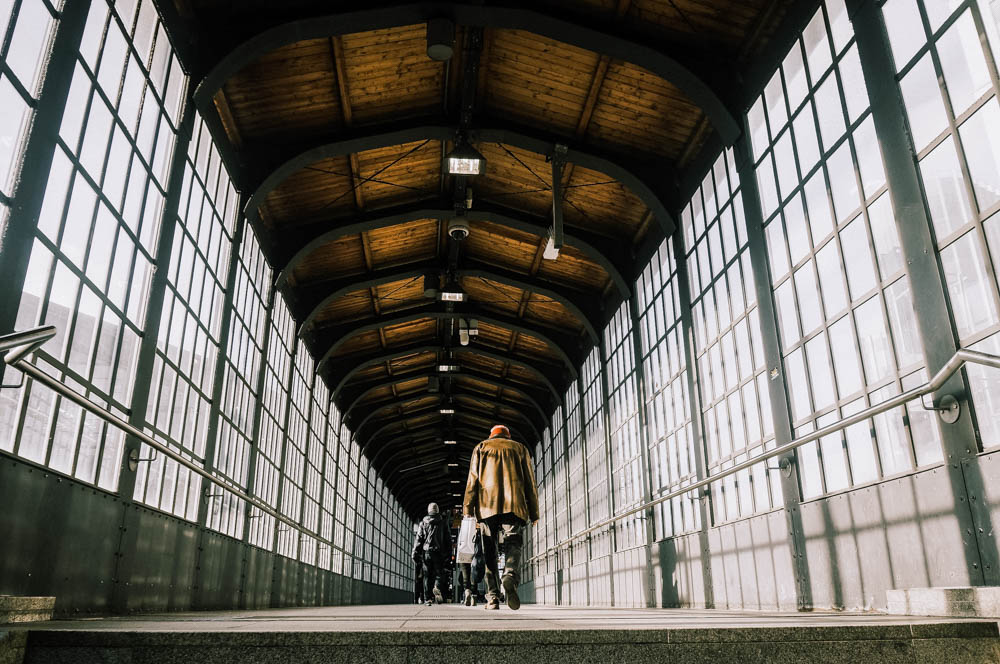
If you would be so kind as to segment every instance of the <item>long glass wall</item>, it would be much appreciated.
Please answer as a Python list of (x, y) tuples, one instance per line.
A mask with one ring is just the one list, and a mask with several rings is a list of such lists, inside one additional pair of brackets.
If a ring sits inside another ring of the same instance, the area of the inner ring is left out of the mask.
[(44, 76), (45, 56), (54, 34), (62, 1), (50, 2), (43, 0), (8, 0), (0, 9), (0, 238), (3, 237), (11, 203), (16, 188), (28, 130), (31, 124)]
[[(640, 355), (645, 385), (647, 439), (653, 497), (673, 491), (697, 480), (694, 433), (691, 420), (691, 400), (680, 310), (680, 297), (673, 251), (668, 241), (664, 241), (640, 276), (636, 289), (639, 313)], [(662, 503), (655, 508), (654, 523), (654, 538), (660, 539), (700, 529), (700, 512), (696, 506), (697, 495), (687, 494)]]
[[(893, 207), (854, 32), (843, 0), (822, 0), (746, 112), (748, 164), (761, 209), (746, 209), (733, 149), (722, 150), (680, 214), (680, 236), (663, 242), (639, 275), (635, 298), (638, 344), (632, 344), (627, 304), (611, 317), (604, 332), (604, 358), (596, 348), (581, 367), (582, 419), (576, 413), (577, 385), (572, 385), (565, 401), (571, 535), (639, 501), (648, 481), (653, 498), (751, 459), (776, 445), (774, 415), (786, 411), (795, 437), (879, 403), (928, 379), (900, 232), (914, 221), (901, 218)], [(1000, 47), (1000, 13), (990, 0), (878, 0), (905, 112), (957, 345), (1000, 354), (1000, 93), (995, 55)], [(942, 431), (937, 417), (915, 401), (797, 450), (795, 466), (803, 501), (943, 464)], [(777, 466), (760, 463), (710, 486), (710, 523), (700, 523), (699, 495), (681, 496), (654, 507), (654, 539), (675, 538), (778, 509), (785, 502)], [(980, 452), (1000, 445), (1000, 372), (971, 365), (966, 368)], [(594, 538), (575, 541), (571, 565), (587, 563), (588, 591), (571, 593), (572, 602), (603, 603), (606, 547)], [(631, 443), (629, 423), (637, 411), (631, 383), (635, 365), (641, 366), (645, 448), (638, 452)], [(746, 215), (761, 216), (765, 242), (760, 257), (751, 252)], [(761, 321), (757, 293), (767, 293), (775, 305), (775, 321)], [(780, 365), (769, 368), (765, 361), (765, 330), (780, 352)], [(789, 403), (771, 404), (769, 381), (782, 379)], [(677, 277), (682, 265), (688, 274), (691, 301), (685, 302)], [(551, 564), (531, 570), (558, 584)], [(643, 477), (640, 454), (647, 454), (649, 477)], [(608, 401), (601, 400), (600, 382), (606, 381)], [(618, 528), (619, 548), (628, 529)]]
[[(947, 289), (955, 334), (961, 346), (992, 353), (1000, 353), (1000, 295), (997, 278), (1000, 262), (1000, 106), (998, 99), (997, 56), (1000, 51), (1000, 14), (994, 1), (888, 0), (881, 7), (904, 103), (914, 152), (917, 158), (938, 255)], [(967, 368), (980, 443), (985, 449), (1000, 446), (1000, 373), (977, 366)]]
[[(60, 0), (14, 0), (0, 5), (0, 234), (16, 213), (10, 204), (22, 187), (34, 187), (42, 200), (16, 320), (16, 330), (53, 323), (59, 334), (33, 357), (37, 366), (121, 417), (134, 422), (187, 459), (246, 491), (300, 525), (290, 528), (143, 445), (138, 451), (133, 498), (149, 507), (300, 561), (375, 584), (401, 589), (408, 587), (411, 523), (350, 438), (323, 382), (316, 380), (312, 358), (298, 340), (283, 297), (271, 292), (272, 274), (252, 230), (240, 216), (238, 194), (203, 121), (196, 115), (181, 128), (189, 93), (188, 81), (151, 0), (92, 0), (88, 14), (75, 29), (83, 36), (71, 61), (59, 63), (72, 78), (57, 134), (51, 139), (52, 163), (47, 179), (21, 182), (19, 176), (62, 7)], [(125, 435), (29, 380), (0, 391), (0, 452), (114, 493), (130, 471), (123, 461)]]
[[(752, 108), (748, 117), (755, 158), (785, 373), (795, 434), (799, 435), (880, 402), (924, 380), (922, 346), (915, 323), (910, 284), (902, 258), (898, 232), (851, 25), (841, 0), (830, 0), (820, 7)], [(863, 423), (798, 450), (798, 462), (802, 494), (805, 499), (942, 461), (938, 426), (915, 404), (876, 417), (873, 430)]]

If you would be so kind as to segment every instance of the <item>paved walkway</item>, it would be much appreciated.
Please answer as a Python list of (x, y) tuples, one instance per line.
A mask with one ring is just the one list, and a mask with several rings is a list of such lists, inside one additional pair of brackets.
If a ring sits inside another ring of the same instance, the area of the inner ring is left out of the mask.
[(376, 605), (213, 612), (193, 612), (55, 621), (11, 626), (16, 629), (140, 632), (302, 632), (328, 631), (351, 632), (389, 631), (418, 632), (516, 630), (656, 630), (748, 628), (780, 628), (810, 626), (889, 626), (963, 622), (959, 619), (895, 616), (838, 612), (763, 612), (712, 610), (668, 609), (582, 608), (532, 605), (523, 605), (519, 611), (512, 611), (503, 605), (499, 611), (487, 611), (481, 606), (474, 607), (446, 604), (429, 607), (412, 605)]

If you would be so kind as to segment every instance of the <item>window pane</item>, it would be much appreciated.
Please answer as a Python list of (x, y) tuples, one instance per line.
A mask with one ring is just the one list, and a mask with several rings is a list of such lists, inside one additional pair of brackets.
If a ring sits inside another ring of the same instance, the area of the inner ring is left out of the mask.
[(975, 101), (989, 89), (991, 84), (981, 43), (971, 15), (971, 11), (966, 11), (937, 42), (937, 48), (946, 85), (954, 114), (958, 117)]
[(859, 216), (841, 231), (840, 235), (846, 263), (847, 276), (852, 300), (856, 300), (874, 288), (877, 282), (876, 274), (872, 264), (872, 260), (864, 218)]
[(45, 5), (39, 0), (25, 0), (21, 2), (17, 20), (6, 57), (7, 64), (18, 79), (33, 97), (39, 93), (42, 72), (50, 36), (54, 22)]
[(829, 76), (815, 93), (815, 102), (819, 120), (820, 133), (824, 150), (828, 152), (843, 134), (846, 128), (844, 117), (839, 85), (836, 76)]
[(868, 199), (880, 188), (885, 184), (885, 175), (879, 143), (871, 117), (869, 116), (857, 129), (854, 134), (854, 143), (856, 147), (859, 167), (864, 193), (864, 198)]
[(861, 202), (851, 149), (850, 142), (846, 140), (828, 160), (827, 164), (837, 221), (842, 222), (848, 219), (858, 208)]
[(816, 131), (815, 120), (813, 114), (812, 103), (810, 99), (793, 121), (793, 128), (800, 165), (803, 174), (808, 174), (819, 158), (819, 146)]
[(921, 18), (917, 7), (916, 0), (888, 0), (884, 5), (882, 10), (897, 71), (901, 70), (912, 58), (921, 46), (926, 42), (926, 38)]
[(924, 158), (920, 163), (921, 174), (928, 201), (931, 217), (938, 240), (945, 238), (970, 220), (972, 212), (969, 204), (956, 150), (952, 138), (948, 137), (945, 141)]
[(1000, 105), (994, 97), (959, 128), (965, 151), (974, 190), (981, 211), (985, 211), (1000, 201)]
[(802, 58), (800, 43), (797, 39), (782, 62), (789, 105), (793, 112), (802, 102), (808, 92), (808, 83), (806, 79), (805, 69)]
[(30, 116), (30, 109), (23, 99), (10, 82), (5, 76), (0, 76), (0, 192), (9, 196), (13, 194), (13, 185), (20, 159), (22, 143)]
[(833, 318), (838, 313), (844, 310), (848, 304), (846, 289), (844, 285), (843, 269), (840, 259), (840, 251), (836, 242), (829, 242), (816, 254), (817, 268), (819, 273), (823, 296), (823, 301), (827, 318)]
[(972, 231), (942, 250), (940, 256), (950, 297), (952, 309), (959, 337), (963, 339), (997, 322), (997, 312), (981, 252), (976, 231)]
[(885, 193), (869, 207), (869, 216), (880, 272), (883, 279), (887, 279), (902, 269), (904, 265), (900, 243), (889, 194)]
[(802, 37), (806, 48), (807, 58), (811, 79), (814, 87), (833, 62), (822, 9), (814, 15), (804, 32)]
[(900, 367), (906, 367), (922, 362), (923, 358), (916, 322), (909, 282), (907, 278), (903, 278), (885, 290), (886, 304), (896, 352), (897, 362)]
[(813, 394), (814, 406), (815, 410), (821, 410), (833, 404), (836, 400), (825, 333), (821, 333), (807, 342), (805, 346)]
[(900, 86), (908, 118), (915, 149), (919, 152), (930, 143), (932, 139), (948, 128), (948, 121), (937, 78), (929, 52), (912, 68), (900, 82)]
[(819, 169), (806, 184), (804, 188), (808, 209), (809, 219), (814, 245), (817, 245), (833, 231), (834, 225), (823, 169)]
[(870, 104), (859, 57), (856, 45), (850, 49), (841, 62), (839, 67), (845, 92), (849, 123), (854, 123), (868, 108)]
[(816, 286), (816, 278), (811, 260), (795, 272), (794, 278), (796, 291), (798, 298), (803, 334), (807, 335), (817, 328), (823, 321), (819, 297)]
[(862, 382), (858, 359), (858, 354), (849, 315), (845, 317), (830, 327), (830, 341), (834, 363), (838, 389), (840, 398), (848, 397), (862, 388)]
[(895, 368), (881, 304), (879, 297), (873, 297), (855, 310), (855, 323), (857, 327), (860, 348), (867, 384), (871, 385), (879, 382), (889, 376)]

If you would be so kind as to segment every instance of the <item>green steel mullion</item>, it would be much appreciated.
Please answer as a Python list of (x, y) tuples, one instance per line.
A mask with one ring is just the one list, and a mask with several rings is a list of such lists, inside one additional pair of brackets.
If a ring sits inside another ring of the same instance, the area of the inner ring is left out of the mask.
[[(272, 288), (265, 304), (263, 328), (265, 332), (262, 342), (260, 366), (255, 379), (257, 397), (254, 412), (252, 428), (250, 438), (251, 443), (248, 461), (247, 491), (248, 495), (255, 495), (256, 485), (256, 466), (260, 443), (260, 432), (264, 407), (264, 382), (267, 372), (271, 322), (273, 305), (277, 290)], [(249, 544), (249, 538), (251, 529), (250, 516), (250, 507), (248, 506), (245, 513), (243, 532), (240, 540), (245, 544)], [(256, 518), (263, 518), (262, 514)]]
[[(642, 503), (651, 501), (653, 491), (649, 457), (651, 432), (648, 419), (646, 386), (640, 329), (641, 321), (638, 311), (638, 288), (633, 288), (629, 301), (629, 307), (631, 330), (629, 335), (631, 343), (630, 347), (634, 360), (633, 376), (636, 383), (635, 396), (637, 403), (637, 420), (639, 435), (639, 458), (644, 481)], [(645, 541), (646, 567), (649, 572), (647, 589), (648, 594), (645, 602), (647, 606), (653, 605), (652, 599), (655, 595), (653, 568), (652, 547), (655, 540), (654, 526), (655, 508), (649, 508), (643, 512), (643, 522), (645, 533)], [(654, 253), (652, 260), (658, 260), (659, 253)]]
[[(6, 286), (0, 290), (0, 330), (6, 332), (14, 329), (32, 247), (65, 106), (72, 80), (74, 68), (90, 5), (90, 0), (67, 0), (58, 21), (46, 75), (38, 98), (32, 123), (25, 140), (24, 158), (18, 185), (12, 196), (3, 242), (0, 246), (0, 282)], [(6, 365), (0, 367), (0, 383), (6, 383), (3, 379)]]
[[(565, 402), (562, 407), (562, 422), (560, 426), (563, 450), (564, 475), (565, 479), (562, 498), (566, 501), (566, 515), (565, 520), (567, 532), (567, 536), (572, 533), (572, 506), (570, 486), (569, 449), (569, 439), (565, 406)], [(566, 551), (565, 559), (567, 568), (572, 566), (572, 549), (570, 546)], [(585, 465), (585, 458), (580, 461)], [(553, 498), (555, 499), (555, 492), (553, 489)]]
[[(289, 365), (287, 372), (287, 381), (288, 389), (284, 391), (285, 408), (283, 420), (280, 424), (280, 430), (282, 434), (280, 463), (277, 468), (278, 472), (277, 479), (278, 483), (275, 501), (275, 509), (282, 513), (282, 503), (285, 473), (285, 466), (287, 447), (289, 443), (287, 431), (291, 408), (291, 393), (292, 377), (295, 370), (295, 359), (298, 347), (293, 334), (291, 351), (287, 354)], [(276, 521), (272, 541), (271, 551), (277, 553), (278, 537), (280, 529), (280, 523)], [(279, 335), (283, 346), (286, 341)]]
[[(673, 278), (676, 279), (680, 309), (680, 322), (682, 349), (685, 358), (687, 390), (689, 394), (689, 415), (691, 423), (691, 439), (689, 443), (694, 453), (696, 481), (700, 481), (708, 477), (701, 405), (701, 396), (698, 382), (700, 378), (694, 343), (694, 326), (687, 256), (682, 228), (673, 233), (673, 250), (676, 270)], [(703, 490), (696, 496), (700, 522), (699, 535), (702, 575), (706, 608), (714, 607), (714, 591), (712, 583), (708, 531), (712, 523), (712, 490)], [(668, 502), (664, 507), (672, 511), (672, 505)]]
[[(608, 517), (614, 516), (616, 512), (612, 447), (610, 412), (610, 393), (608, 381), (608, 359), (606, 337), (602, 329), (597, 347), (599, 352), (598, 375), (602, 407), (601, 417), (603, 421), (604, 439), (604, 456), (608, 501)], [(614, 579), (614, 557), (617, 552), (617, 533), (618, 523), (608, 527), (609, 548), (608, 559), (608, 582), (610, 601), (610, 606), (615, 606)], [(610, 319), (604, 326), (605, 331), (610, 323)]]
[[(158, 267), (154, 270), (135, 372), (137, 379), (133, 391), (128, 423), (139, 428), (147, 427), (146, 416), (152, 385), (151, 378), (156, 356), (156, 347), (159, 329), (171, 321), (161, 319), (168, 286), (168, 275), (174, 235), (179, 224), (178, 213), (183, 185), (185, 160), (195, 118), (193, 104), (188, 103), (185, 108), (177, 135), (169, 172), (167, 194), (164, 203), (158, 243), (159, 252), (155, 262)], [(133, 536), (121, 539), (118, 552), (118, 565), (113, 605), (118, 610), (126, 610), (128, 605), (127, 586), (123, 585), (131, 578), (132, 566), (137, 558), (138, 538)], [(133, 450), (141, 457), (142, 443), (133, 437), (126, 437), (118, 481), (118, 495), (126, 503), (133, 503), (138, 471), (131, 470), (128, 459)]]
[[(776, 445), (792, 441), (792, 421), (777, 326), (776, 307), (774, 300), (757, 183), (754, 172), (749, 132), (746, 128), (743, 137), (734, 145), (736, 166), (741, 184), (747, 228), (748, 246), (755, 285), (758, 314), (766, 368), (771, 374), (769, 393)], [(788, 542), (796, 573), (797, 601), (799, 608), (808, 608), (812, 605), (808, 566), (805, 556), (805, 539), (800, 508), (800, 486), (796, 455), (793, 451), (781, 458), (782, 464), (787, 463), (790, 472), (781, 474), (783, 505), (788, 531)]]
[[(313, 398), (312, 391), (315, 386), (317, 375), (314, 369), (309, 385), (308, 396), (306, 403), (307, 411), (305, 419), (305, 432), (306, 439), (303, 454), (303, 470), (298, 523), (303, 526), (305, 515), (306, 496), (308, 491), (308, 479), (310, 463), (310, 451), (312, 434)], [(303, 535), (300, 533), (297, 539), (297, 552), (296, 559), (301, 562)], [(313, 528), (313, 532), (319, 532), (318, 522), (317, 527)], [(318, 559), (318, 540), (315, 544)], [(322, 493), (322, 483), (319, 491)]]
[[(216, 446), (221, 415), (225, 378), (234, 307), (234, 297), (239, 266), (240, 248), (247, 232), (251, 232), (245, 219), (241, 214), (238, 218), (230, 249), (228, 271), (220, 327), (218, 347), (206, 435), (206, 444), (203, 463), (206, 470), (214, 473)], [(203, 529), (207, 529), (207, 521), (210, 498), (203, 497), (211, 491), (212, 485), (208, 480), (202, 479), (201, 499), (199, 503), (198, 525)], [(241, 204), (238, 209), (243, 209)]]
[[(579, 422), (579, 439), (580, 451), (582, 456), (581, 460), (582, 478), (584, 494), (582, 498), (583, 502), (585, 523), (581, 529), (589, 528), (593, 522), (590, 511), (590, 502), (589, 497), (590, 493), (589, 466), (586, 439), (586, 421), (583, 379), (581, 370), (579, 377), (573, 381), (577, 391), (577, 415)], [(581, 549), (585, 552), (586, 558), (585, 562), (589, 562), (592, 558), (590, 545), (592, 538), (589, 534)], [(588, 573), (586, 605), (590, 605), (590, 581)], [(571, 554), (572, 563), (576, 563), (575, 554)], [(571, 533), (574, 529), (571, 525)], [(574, 547), (582, 543), (577, 543)]]
[[(871, 0), (848, 0), (847, 7), (853, 21), (862, 69), (867, 84), (873, 118), (882, 148), (887, 180), (898, 226), (903, 257), (908, 267), (914, 299), (914, 312), (923, 343), (923, 353), (928, 373), (934, 374), (959, 347), (952, 327), (944, 281), (931, 231), (931, 221), (923, 200), (921, 181), (906, 123), (905, 107), (893, 70), (891, 52), (878, 5)], [(977, 461), (978, 449), (976, 435), (969, 411), (969, 389), (962, 373), (957, 373), (934, 398), (952, 393), (964, 403), (960, 419), (954, 424), (941, 423), (940, 428), (946, 467), (956, 500), (956, 515), (963, 531), (975, 533), (975, 538), (963, 537), (966, 564), (972, 584), (1000, 584), (999, 557), (993, 540), (979, 531), (991, 522), (986, 504), (974, 496), (981, 495), (984, 483)]]

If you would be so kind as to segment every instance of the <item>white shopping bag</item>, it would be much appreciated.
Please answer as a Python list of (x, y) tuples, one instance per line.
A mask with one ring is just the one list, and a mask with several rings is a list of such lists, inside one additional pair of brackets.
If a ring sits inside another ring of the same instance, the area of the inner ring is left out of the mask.
[(474, 557), (475, 547), (475, 538), (477, 530), (477, 521), (475, 517), (464, 517), (462, 521), (458, 539), (458, 544), (456, 556), (457, 563), (470, 563)]

